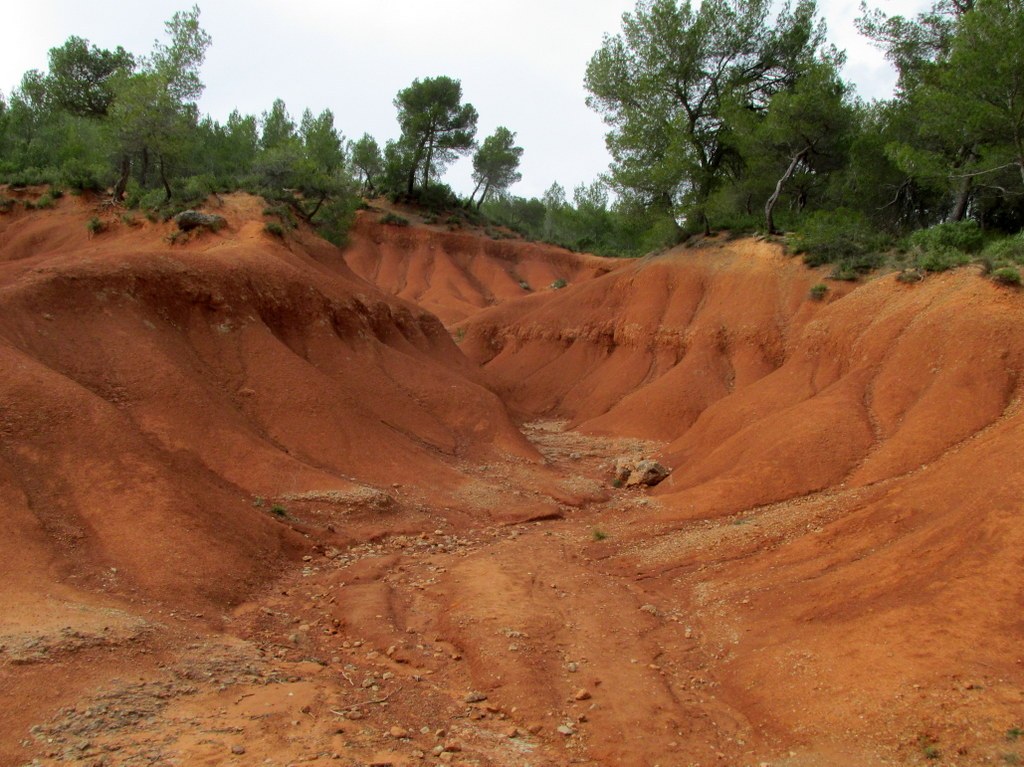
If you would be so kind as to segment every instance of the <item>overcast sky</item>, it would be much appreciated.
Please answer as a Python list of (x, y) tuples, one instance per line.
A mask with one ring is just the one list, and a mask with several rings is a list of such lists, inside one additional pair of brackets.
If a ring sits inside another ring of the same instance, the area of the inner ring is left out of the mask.
[[(201, 110), (223, 121), (233, 108), (259, 115), (279, 96), (297, 120), (306, 106), (316, 113), (330, 107), (339, 130), (352, 140), (369, 131), (381, 144), (397, 135), (393, 96), (416, 78), (447, 75), (462, 81), (464, 98), (479, 111), (478, 140), (501, 124), (516, 132), (525, 151), (521, 168), (523, 179), (512, 191), (523, 196), (539, 196), (556, 180), (570, 192), (578, 184), (594, 180), (608, 165), (602, 118), (585, 106), (584, 71), (605, 33), (618, 33), (622, 14), (635, 8), (635, 0), (375, 0), (204, 0), (200, 22), (213, 39), (202, 73), (207, 89), (200, 103)], [(176, 11), (190, 7), (189, 1), (147, 0), (138, 3), (121, 0), (19, 0), (6, 3), (0, 41), (0, 89), (9, 94), (29, 68), (47, 68), (47, 51), (75, 34), (105, 49), (121, 45), (137, 55), (150, 52), (154, 39), (164, 37), (163, 23)], [(853, 25), (859, 2), (819, 0), (819, 7), (828, 24), (830, 40), (849, 53), (845, 75), (865, 98), (889, 97), (895, 76), (882, 54), (859, 37)], [(930, 5), (929, 0), (875, 0), (888, 14), (913, 14)], [(462, 160), (443, 179), (466, 196), (471, 189), (469, 160)]]

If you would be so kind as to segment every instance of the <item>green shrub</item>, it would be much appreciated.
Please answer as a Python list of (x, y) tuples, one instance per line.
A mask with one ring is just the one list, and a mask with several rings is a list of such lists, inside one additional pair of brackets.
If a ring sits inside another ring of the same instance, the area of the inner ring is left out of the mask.
[(92, 235), (98, 234), (106, 230), (107, 226), (106, 223), (96, 216), (92, 216), (86, 223), (86, 227)]
[(387, 225), (400, 226), (404, 227), (409, 225), (408, 219), (390, 212), (388, 212), (380, 219), (380, 223)]
[(592, 536), (593, 540), (599, 542), (608, 539), (608, 534), (600, 529), (596, 528), (592, 532)]
[(13, 207), (16, 201), (11, 198), (0, 197), (0, 214), (4, 213), (8, 213)]
[(812, 286), (809, 291), (809, 295), (810, 299), (817, 301), (823, 300), (826, 294), (829, 289), (828, 286), (823, 283), (819, 283)]
[(154, 189), (143, 192), (140, 190), (137, 204), (140, 209), (146, 210), (157, 211), (163, 206), (166, 200), (166, 192), (162, 189)]
[(1021, 285), (1021, 275), (1019, 270), (1015, 267), (1006, 266), (996, 269), (992, 274), (992, 279), (1001, 284), (1015, 286)]
[(966, 253), (975, 253), (981, 250), (984, 243), (983, 233), (977, 223), (971, 220), (956, 222), (945, 222), (928, 228), (915, 231), (909, 236), (908, 240), (911, 247), (921, 252), (927, 253), (949, 249), (953, 249)]
[(918, 254), (916, 260), (916, 265), (921, 269), (928, 272), (942, 272), (968, 263), (970, 259), (966, 252), (954, 247), (949, 246), (933, 245), (930, 249)]
[(183, 202), (190, 204), (205, 201), (209, 196), (217, 191), (218, 187), (217, 179), (210, 173), (186, 178), (183, 183), (179, 194)]
[(552, 282), (550, 286), (551, 289), (558, 290), (566, 287), (568, 283), (565, 279), (559, 278)]
[(520, 279), (518, 282), (519, 287), (528, 292), (532, 290), (530, 285), (526, 280)]
[(285, 231), (281, 224), (276, 222), (267, 222), (265, 225), (265, 231), (273, 236), (280, 238), (284, 238)]
[(136, 227), (141, 225), (141, 223), (135, 216), (130, 213), (124, 213), (121, 217), (121, 221), (126, 225), (132, 227)]
[(47, 192), (40, 196), (35, 202), (34, 208), (38, 209), (48, 209), (54, 207), (55, 200), (51, 192)]
[(1012, 264), (1024, 264), (1024, 235), (1019, 234), (1015, 236), (998, 239), (988, 244), (982, 252), (981, 257), (984, 261), (994, 267)]
[(806, 265), (814, 267), (845, 260), (857, 264), (850, 267), (855, 270), (875, 268), (880, 262), (879, 254), (891, 245), (891, 238), (881, 232), (862, 213), (841, 208), (834, 211), (818, 211), (806, 217), (795, 234), (789, 238), (790, 247), (795, 253), (802, 254)]
[(279, 504), (276, 504), (271, 507), (270, 512), (276, 516), (284, 518), (283, 517), (287, 516), (287, 509), (283, 506)]
[(64, 162), (60, 172), (60, 179), (62, 184), (74, 190), (85, 191), (102, 191), (107, 187), (106, 181), (109, 174), (107, 170), (102, 166), (91, 165), (80, 158), (72, 158)]
[(1005, 736), (1007, 741), (1016, 741), (1023, 737), (1024, 737), (1024, 728), (1018, 727), (1012, 727), (1006, 731)]
[(298, 224), (294, 214), (290, 206), (284, 203), (277, 203), (264, 208), (262, 212), (264, 216), (275, 216), (282, 222), (280, 223), (290, 229), (296, 229)]

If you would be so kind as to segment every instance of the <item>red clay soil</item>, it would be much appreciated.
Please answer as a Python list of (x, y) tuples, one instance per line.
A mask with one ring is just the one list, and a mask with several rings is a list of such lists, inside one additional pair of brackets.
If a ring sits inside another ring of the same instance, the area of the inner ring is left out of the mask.
[[(300, 228), (278, 239), (265, 231), (260, 201), (231, 196), (219, 203), (228, 227), (169, 243), (174, 225), (132, 221), (87, 201), (62, 198), (54, 210), (0, 214), (0, 482), (9, 524), (0, 542), (0, 764), (625, 765), (1009, 765), (1024, 757), (1024, 536), (1020, 371), (1024, 368), (1023, 297), (966, 269), (906, 286), (890, 275), (855, 284), (833, 283), (822, 302), (807, 293), (823, 277), (764, 241), (715, 241), (627, 263), (437, 228), (383, 226), (364, 213), (344, 254)], [(674, 473), (652, 491), (612, 487), (610, 463), (620, 455), (658, 456)], [(455, 327), (456, 346), (437, 318), (401, 298), (417, 298)], [(96, 214), (109, 230), (91, 237), (84, 223)]]

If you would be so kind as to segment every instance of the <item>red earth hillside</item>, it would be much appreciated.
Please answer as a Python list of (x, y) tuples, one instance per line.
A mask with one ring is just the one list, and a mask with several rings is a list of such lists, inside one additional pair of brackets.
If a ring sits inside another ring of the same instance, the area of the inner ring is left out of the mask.
[[(195, 764), (452, 764), (479, 767), (737, 766), (832, 767), (1011, 764), (1024, 759), (1024, 471), (1023, 467), (1024, 296), (966, 268), (905, 285), (888, 274), (830, 286), (821, 301), (809, 289), (826, 278), (768, 241), (715, 239), (638, 260), (612, 261), (440, 225), (393, 226), (364, 211), (342, 251), (302, 227), (274, 237), (258, 199), (232, 195), (207, 206), (227, 219), (224, 229), (177, 237), (172, 223), (151, 223), (89, 200), (62, 197), (53, 210), (0, 213), (0, 485), (7, 521), (0, 546), (0, 765)], [(656, 457), (673, 471), (655, 488), (616, 487), (610, 470), (615, 457)], [(85, 224), (94, 215), (106, 226), (93, 236)]]
[[(621, 261), (574, 253), (554, 246), (511, 238), (497, 240), (484, 235), (481, 231), (457, 226), (433, 225), (398, 226), (381, 222), (380, 211), (360, 211), (345, 252), (345, 261), (352, 270), (385, 292), (414, 302), (435, 314), (447, 325), (460, 321), (491, 305), (551, 290), (553, 285), (572, 284), (590, 279), (622, 265)], [(416, 217), (412, 212), (401, 210), (403, 216)]]
[(10, 528), (0, 544), (0, 556), (9, 570), (5, 594), (58, 582), (179, 602), (228, 604), (238, 600), (273, 569), (275, 558), (298, 545), (298, 537), (273, 518), (268, 507), (284, 496), (413, 481), (424, 474), (455, 483), (457, 461), (480, 461), (493, 454), (535, 455), (434, 316), (380, 294), (350, 272), (331, 245), (300, 230), (279, 239), (264, 230), (261, 201), (236, 195), (216, 210), (227, 218), (227, 228), (170, 244), (174, 226), (104, 214), (107, 230), (90, 236), (86, 202), (64, 197), (53, 212), (15, 212), (0, 216), (0, 403), (0, 480)]

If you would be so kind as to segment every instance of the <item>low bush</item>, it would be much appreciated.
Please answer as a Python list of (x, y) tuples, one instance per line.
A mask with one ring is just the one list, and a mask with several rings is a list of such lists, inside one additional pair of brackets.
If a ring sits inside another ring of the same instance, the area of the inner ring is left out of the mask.
[(1021, 285), (1021, 272), (1015, 267), (1006, 266), (997, 269), (992, 272), (992, 279), (996, 282), (1004, 285), (1017, 286)]
[(847, 262), (853, 271), (867, 271), (880, 265), (882, 259), (880, 254), (892, 245), (891, 238), (876, 227), (862, 213), (842, 208), (833, 211), (821, 211), (813, 213), (806, 217), (795, 234), (790, 236), (789, 244), (792, 251), (802, 255), (807, 266), (816, 267), (831, 263)]
[(267, 222), (264, 227), (266, 232), (273, 236), (280, 238), (283, 238), (285, 234), (285, 230), (281, 224), (277, 222)]
[(96, 216), (92, 216), (86, 223), (86, 227), (91, 234), (98, 234), (106, 230), (106, 223)]
[(932, 245), (929, 249), (919, 253), (915, 260), (918, 267), (928, 272), (941, 272), (967, 264), (971, 260), (966, 252), (955, 247), (939, 245)]
[(828, 286), (823, 283), (819, 283), (812, 286), (809, 291), (809, 298), (816, 301), (822, 301), (829, 290)]
[(409, 220), (403, 217), (390, 212), (389, 212), (380, 218), (380, 223), (385, 225), (400, 226), (409, 226)]
[(984, 236), (976, 221), (970, 220), (956, 222), (946, 222), (924, 229), (917, 230), (909, 236), (908, 241), (912, 248), (925, 253), (953, 249), (966, 253), (975, 253), (981, 250), (984, 243)]

